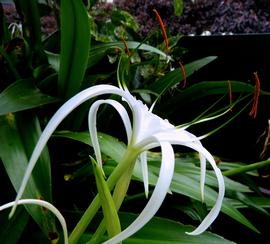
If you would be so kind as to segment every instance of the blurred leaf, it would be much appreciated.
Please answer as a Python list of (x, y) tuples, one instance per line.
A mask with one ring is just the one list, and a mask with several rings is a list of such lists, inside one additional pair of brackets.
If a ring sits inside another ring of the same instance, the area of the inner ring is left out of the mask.
[(108, 235), (110, 238), (120, 233), (121, 231), (121, 227), (118, 215), (116, 206), (113, 198), (110, 192), (110, 190), (106, 181), (103, 172), (101, 164), (100, 166), (91, 156), (91, 159), (94, 171), (95, 178), (99, 195), (105, 222), (106, 228)]
[[(18, 71), (17, 70), (16, 65), (18, 61), (17, 57), (11, 53), (12, 54), (7, 54), (7, 53), (4, 48), (0, 46), (0, 55), (1, 59), (3, 58), (6, 62), (6, 68), (8, 68), (11, 72), (12, 77), (16, 79), (20, 79), (20, 75)], [(7, 45), (7, 46), (11, 45), (10, 46), (14, 45), (15, 46), (18, 39), (12, 39)], [(9, 78), (7, 77), (6, 77), (7, 79)], [(16, 48), (18, 47), (17, 45)], [(5, 72), (4, 75), (5, 77)]]
[[(88, 66), (89, 67), (90, 67), (99, 62), (102, 58), (106, 56), (108, 50), (113, 49), (113, 50), (119, 48), (123, 50), (125, 49), (125, 46), (123, 42), (111, 42), (113, 43), (108, 43), (97, 45), (92, 47), (89, 55)], [(159, 55), (165, 59), (166, 59), (166, 54), (160, 50), (152, 46), (133, 41), (127, 41), (128, 48), (131, 49), (140, 50), (152, 53)]]
[[(118, 163), (121, 160), (122, 156), (125, 152), (126, 148), (126, 145), (114, 137), (102, 133), (98, 133), (98, 138), (100, 145), (102, 153), (103, 153), (109, 156)], [(89, 132), (75, 132), (65, 131), (61, 131), (57, 133), (54, 136), (68, 138), (74, 140), (79, 141), (88, 145), (92, 146), (90, 140)]]
[(16, 9), (22, 19), (23, 32), (24, 38), (28, 41), (29, 47), (32, 51), (34, 56), (32, 57), (28, 57), (32, 60), (30, 61), (35, 61), (39, 62), (46, 61), (46, 59), (42, 45), (41, 40), (41, 32), (40, 17), (39, 12), (38, 5), (37, 1), (19, 0), (14, 0), (15, 6), (16, 4)]
[[(26, 112), (22, 113), (15, 114), (15, 118), (17, 125), (18, 132), (25, 152), (28, 159), (32, 154), (32, 152), (42, 132), (41, 130), (39, 121), (37, 116), (30, 112)], [(32, 175), (35, 181), (37, 187), (41, 193), (41, 197), (51, 202), (51, 175), (50, 158), (48, 150), (46, 146), (41, 155), (33, 171)]]
[[(171, 191), (177, 193), (190, 197), (198, 201), (201, 201), (200, 186), (200, 180), (199, 176), (200, 168), (196, 166), (197, 170), (193, 169), (192, 171), (195, 175), (191, 174), (191, 167), (186, 165), (185, 159), (176, 158), (176, 162), (175, 171), (173, 178), (170, 189)], [(223, 201), (221, 211), (223, 212), (232, 218), (256, 232), (258, 231), (243, 214), (234, 207), (231, 203), (229, 199), (225, 197)], [(207, 170), (206, 175), (206, 181), (204, 198), (205, 202), (209, 207), (213, 206), (215, 202), (217, 197), (217, 193), (212, 187), (212, 183), (211, 183), (213, 175), (211, 170)], [(226, 186), (226, 190), (237, 192), (238, 188), (245, 192), (249, 191), (245, 186), (237, 182), (233, 182), (225, 177), (225, 182)], [(148, 162), (149, 166), (149, 171), (157, 175), (159, 174), (159, 162), (155, 160), (152, 162), (150, 157)], [(194, 159), (192, 159), (194, 163)]]
[(4, 13), (2, 4), (0, 2), (0, 45), (2, 45), (9, 41), (10, 39), (10, 35), (8, 31), (6, 20)]
[[(187, 196), (198, 201), (201, 201), (200, 187), (199, 182), (199, 176), (200, 168), (191, 164), (196, 159), (188, 157), (186, 159), (176, 158), (176, 164), (175, 169), (176, 169), (170, 189), (173, 192)], [(118, 163), (125, 151), (125, 145), (123, 144), (113, 137), (99, 133), (99, 140), (102, 153), (108, 155)], [(234, 205), (232, 205), (229, 198), (225, 198), (222, 207), (222, 212), (223, 212), (232, 218), (256, 232), (258, 231), (245, 216), (240, 213)], [(217, 196), (217, 192), (212, 187), (214, 184), (213, 172), (207, 170), (205, 193), (205, 203), (210, 207), (214, 206)], [(158, 154), (150, 153), (148, 158), (149, 170), (149, 184), (155, 185), (159, 172), (160, 159), (158, 160)], [(90, 145), (89, 132), (61, 132), (56, 135), (80, 141), (89, 145)], [(226, 186), (232, 191), (236, 192), (238, 189), (243, 192), (249, 192), (249, 189), (245, 186), (238, 182), (235, 182), (225, 177)], [(134, 175), (137, 180), (143, 181), (142, 175), (138, 166), (134, 168)], [(195, 175), (195, 176), (191, 174), (192, 171)], [(189, 164), (186, 162), (189, 161)]]
[(5, 244), (15, 244), (19, 243), (19, 240), (27, 224), (29, 219), (29, 215), (25, 210), (24, 208), (20, 207), (19, 207), (12, 218), (8, 221), (8, 212), (7, 209), (5, 213), (1, 212), (0, 225), (1, 226), (0, 231), (0, 243)]
[(48, 60), (49, 63), (55, 71), (59, 72), (60, 62), (60, 56), (61, 55), (57, 54), (47, 51), (44, 52), (46, 53)]
[(121, 85), (127, 85), (127, 87), (129, 87), (129, 83), (130, 67), (130, 60), (128, 55), (124, 53), (122, 53), (120, 58), (119, 61), (117, 71), (117, 77), (118, 83), (120, 86), (121, 88)]
[[(41, 133), (39, 123), (36, 117), (30, 114), (15, 114), (9, 113), (4, 116), (0, 116), (0, 139), (1, 143), (0, 152), (0, 157), (4, 165), (6, 172), (10, 179), (12, 184), (16, 191), (18, 190), (21, 184), (25, 171), (27, 167), (29, 158), (35, 144)], [(51, 202), (51, 175), (49, 154), (46, 148), (42, 154), (29, 180), (22, 198), (44, 199)], [(53, 234), (55, 234), (55, 227), (54, 216), (49, 211), (45, 211), (41, 208), (37, 206), (25, 206), (27, 210), (43, 231), (48, 239)]]
[[(131, 29), (135, 32), (138, 32), (139, 30), (139, 26), (134, 17), (129, 13), (125, 11), (118, 9), (113, 9), (112, 14), (112, 21), (118, 25), (121, 24)], [(118, 37), (120, 37), (119, 35)]]
[(33, 85), (33, 81), (30, 79), (25, 80), (19, 80), (15, 82), (5, 89), (0, 95), (0, 116), (8, 113), (20, 111), (30, 109), (59, 101), (59, 100), (55, 98), (42, 93)]
[(184, 4), (183, 5), (183, 0), (174, 0), (174, 12), (176, 16), (181, 16), (183, 12)]
[[(201, 99), (208, 97), (212, 95), (223, 95), (228, 93), (228, 81), (204, 81), (195, 84), (187, 88), (182, 90), (177, 93), (167, 102), (161, 105), (160, 109), (165, 110), (169, 113), (167, 114), (173, 113), (175, 110), (171, 108), (175, 108), (179, 110), (181, 106), (187, 107), (187, 103), (197, 102)], [(232, 93), (247, 94), (254, 94), (254, 86), (244, 82), (236, 81), (231, 81)], [(270, 93), (265, 91), (261, 91), (261, 95), (270, 95)]]
[[(150, 90), (159, 94), (163, 93), (177, 84), (180, 84), (184, 79), (184, 75), (181, 71), (180, 66), (179, 69), (175, 69), (175, 70), (168, 73), (148, 87)], [(216, 57), (214, 57), (210, 56), (210, 57), (203, 58), (187, 64), (184, 66), (185, 72), (186, 77), (188, 77), (198, 70), (216, 59)]]
[[(195, 165), (199, 163), (199, 158), (195, 157), (191, 156), (187, 157), (187, 156), (182, 158), (180, 157), (176, 157), (176, 159), (175, 172), (182, 175), (185, 175), (197, 181), (198, 183), (200, 180), (200, 168)], [(225, 177), (225, 184), (226, 190), (230, 191), (245, 192), (251, 192), (251, 191), (248, 186), (242, 184), (227, 177)], [(217, 187), (217, 182), (215, 174), (212, 171), (208, 170), (206, 176), (206, 184), (212, 187)], [(148, 159), (151, 160), (151, 158)]]
[(270, 215), (267, 210), (266, 210), (262, 207), (258, 205), (254, 202), (247, 196), (242, 193), (238, 192), (236, 194), (236, 198), (240, 201), (244, 203), (246, 205), (251, 209), (253, 209), (262, 214), (266, 216), (270, 217)]
[[(108, 43), (96, 45), (91, 47), (89, 55), (87, 68), (90, 68), (99, 62), (107, 55), (109, 55), (107, 52), (110, 50), (120, 49), (124, 50), (125, 46), (123, 42), (110, 42), (112, 43)], [(138, 42), (131, 41), (127, 41), (128, 48), (131, 50), (133, 49), (137, 49), (143, 51), (153, 53), (159, 55), (165, 59), (166, 59), (166, 54), (160, 50), (152, 46), (146, 44), (142, 44)], [(59, 54), (48, 51), (46, 51), (47, 56), (49, 62), (56, 71), (60, 70), (59, 69), (60, 60), (60, 56)], [(139, 58), (132, 54), (131, 58), (138, 60), (138, 59)], [(115, 59), (117, 58), (116, 54), (112, 54), (111, 58)]]
[(265, 208), (270, 208), (270, 198), (269, 196), (267, 197), (249, 197), (249, 198), (252, 202), (258, 206)]
[[(199, 182), (188, 177), (184, 175), (175, 174), (170, 188), (172, 192), (178, 193), (192, 198), (196, 200), (201, 201)], [(247, 227), (256, 232), (258, 232), (258, 231), (243, 214), (239, 211), (228, 201), (226, 197), (225, 197), (222, 204), (222, 208), (221, 211), (229, 216)], [(217, 195), (216, 191), (206, 185), (205, 187), (205, 191), (204, 198), (206, 204), (210, 207), (212, 207), (216, 201)]]
[[(136, 233), (127, 239), (122, 242), (125, 244), (171, 244), (175, 243), (180, 244), (188, 244), (186, 243), (195, 244), (208, 244), (213, 243), (217, 244), (234, 243), (227, 240), (222, 237), (207, 231), (203, 233), (198, 236), (192, 236), (185, 233), (190, 232), (195, 228), (191, 226), (184, 225), (178, 222), (158, 217), (154, 217), (140, 230)], [(134, 221), (137, 215), (129, 213), (119, 213), (121, 224), (123, 225), (123, 229), (129, 225), (133, 221)], [(80, 243), (85, 243), (89, 239), (91, 235), (86, 234), (80, 239)]]
[[(191, 243), (197, 244), (214, 243), (218, 244), (219, 243), (232, 243), (224, 238), (206, 231), (199, 236), (190, 236), (185, 233), (194, 230), (194, 227), (181, 224), (181, 223), (161, 218), (155, 217), (151, 219), (151, 221), (140, 230), (131, 237), (123, 242), (127, 244), (133, 244), (131, 243), (137, 244), (141, 243), (142, 244), (146, 243), (151, 244), (155, 243), (166, 244), (175, 243), (180, 244), (180, 243), (184, 244)], [(135, 216), (131, 214), (127, 214), (120, 220), (128, 223), (133, 220)]]
[(84, 78), (85, 71), (87, 66), (87, 62), (90, 48), (90, 25), (87, 11), (82, 1), (80, 0), (66, 0), (61, 2), (61, 48), (59, 76), (59, 81), (58, 86), (60, 95), (67, 98), (75, 94), (79, 91), (82, 82)]

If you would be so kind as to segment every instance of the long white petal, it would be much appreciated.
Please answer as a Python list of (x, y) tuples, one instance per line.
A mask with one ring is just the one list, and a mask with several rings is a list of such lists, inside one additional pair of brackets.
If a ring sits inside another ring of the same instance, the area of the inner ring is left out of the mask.
[(204, 188), (205, 184), (206, 172), (206, 160), (205, 156), (201, 153), (199, 153), (200, 159), (200, 184), (201, 196), (203, 203), (204, 201)]
[(123, 121), (127, 136), (129, 142), (131, 138), (132, 129), (130, 120), (127, 112), (123, 105), (116, 101), (114, 100), (109, 99), (105, 100), (99, 100), (93, 103), (89, 111), (88, 118), (88, 124), (90, 135), (90, 136), (94, 150), (96, 157), (97, 162), (102, 166), (102, 162), (100, 148), (98, 140), (96, 122), (96, 116), (100, 105), (104, 104), (108, 104), (112, 106), (116, 109), (120, 116), (122, 120)]
[(144, 186), (146, 198), (148, 198), (149, 190), (149, 181), (148, 172), (147, 155), (147, 151), (145, 151), (141, 153), (140, 158), (140, 164), (142, 172)]
[(115, 94), (124, 97), (129, 104), (130, 105), (132, 97), (129, 93), (118, 88), (110, 85), (97, 85), (99, 86), (94, 86), (84, 90), (79, 93), (73, 97), (61, 106), (51, 119), (45, 128), (36, 145), (33, 152), (31, 157), (23, 179), (19, 190), (16, 197), (14, 205), (9, 216), (11, 217), (14, 213), (17, 205), (18, 200), (22, 197), (23, 193), (28, 181), (34, 167), (39, 157), (47, 142), (57, 127), (64, 119), (69, 114), (77, 107), (84, 102), (96, 96), (107, 94)]
[[(187, 232), (187, 234), (194, 235), (198, 235), (205, 231), (213, 222), (217, 217), (221, 209), (222, 203), (225, 193), (225, 185), (223, 176), (220, 170), (217, 166), (215, 161), (212, 155), (202, 146), (197, 143), (189, 143), (185, 145), (185, 146), (189, 147), (199, 152), (200, 153), (208, 160), (212, 167), (215, 173), (217, 178), (219, 191), (218, 192), (218, 196), (215, 204), (211, 210), (201, 223), (195, 230), (191, 232)], [(203, 176), (205, 179), (205, 172), (203, 172), (204, 176)]]
[(114, 244), (118, 243), (132, 235), (140, 229), (153, 217), (160, 207), (167, 193), (173, 176), (174, 170), (174, 154), (171, 144), (166, 142), (160, 143), (162, 152), (162, 159), (160, 171), (158, 180), (152, 195), (146, 206), (140, 214), (134, 221), (134, 222), (119, 234), (104, 243), (105, 244)]
[(0, 211), (14, 206), (15, 204), (20, 205), (38, 205), (42, 207), (44, 207), (50, 210), (58, 219), (62, 227), (63, 231), (64, 239), (64, 243), (67, 244), (68, 244), (68, 233), (66, 223), (64, 218), (57, 208), (55, 207), (50, 203), (46, 201), (37, 199), (20, 199), (22, 200), (18, 200), (18, 202), (12, 201), (14, 202), (10, 202), (1, 206), (0, 207)]
[[(215, 204), (211, 210), (205, 218), (197, 228), (193, 231), (187, 234), (196, 235), (200, 234), (206, 230), (212, 223), (215, 220), (221, 209), (222, 203), (225, 193), (225, 188), (224, 179), (221, 172), (217, 166), (213, 157), (207, 150), (203, 147), (198, 138), (192, 134), (184, 130), (178, 131), (177, 130), (173, 133), (168, 133), (163, 132), (156, 135), (161, 142), (166, 141), (176, 145), (182, 145), (191, 148), (200, 153), (202, 161), (200, 162), (203, 164), (201, 168), (201, 173), (203, 174), (201, 177), (201, 183), (205, 181), (205, 168), (203, 156), (207, 159), (211, 165), (216, 175), (218, 183), (219, 190), (217, 199)], [(203, 190), (202, 185), (200, 190)]]
[[(193, 143), (198, 145), (198, 147), (203, 147), (200, 141), (200, 139), (191, 133), (181, 128), (180, 129), (176, 129), (170, 130), (163, 132), (159, 133), (158, 132), (156, 136), (158, 137), (160, 141), (168, 141), (173, 144), (176, 144), (186, 146), (191, 143), (192, 146), (194, 144)], [(206, 159), (204, 155), (200, 152), (199, 151), (200, 161), (200, 170), (201, 174), (200, 175), (200, 189), (202, 201), (204, 201), (204, 189), (206, 173)]]
[(211, 210), (201, 223), (194, 231), (190, 232), (186, 233), (188, 234), (193, 235), (198, 235), (205, 231), (212, 223), (215, 220), (219, 213), (221, 209), (222, 203), (225, 193), (225, 188), (224, 179), (222, 174), (220, 170), (217, 166), (214, 159), (210, 153), (206, 150), (201, 147), (197, 150), (204, 154), (207, 159), (211, 165), (212, 166), (217, 178), (218, 182), (219, 191), (218, 193), (218, 197), (215, 204)]

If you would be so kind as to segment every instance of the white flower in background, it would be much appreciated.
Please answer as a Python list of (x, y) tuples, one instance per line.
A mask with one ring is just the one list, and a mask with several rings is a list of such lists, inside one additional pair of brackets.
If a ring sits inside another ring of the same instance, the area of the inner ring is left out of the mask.
[[(197, 137), (185, 130), (187, 128), (176, 127), (154, 114), (140, 101), (133, 97), (127, 89), (119, 88), (109, 85), (97, 85), (82, 91), (66, 102), (54, 115), (44, 130), (33, 152), (26, 172), (12, 210), (10, 216), (14, 213), (16, 206), (19, 202), (35, 164), (47, 142), (61, 121), (77, 107), (84, 102), (96, 96), (108, 94), (113, 94), (121, 96), (128, 105), (132, 113), (132, 118), (130, 118), (128, 113), (123, 105), (117, 101), (112, 99), (102, 100), (98, 100), (93, 103), (89, 111), (89, 128), (92, 144), (95, 152), (97, 163), (102, 165), (101, 154), (98, 141), (96, 123), (96, 116), (99, 106), (103, 104), (108, 104), (114, 107), (118, 112), (122, 119), (127, 134), (128, 142), (127, 150), (136, 153), (136, 157), (140, 159), (146, 192), (148, 195), (148, 176), (146, 151), (160, 146), (162, 156), (159, 177), (153, 192), (147, 204), (135, 221), (123, 231), (104, 243), (118, 243), (132, 235), (140, 229), (153, 217), (160, 207), (169, 189), (172, 179), (174, 171), (174, 153), (172, 145), (182, 145), (193, 149), (200, 153), (201, 169), (201, 194), (203, 199), (206, 165), (206, 160), (210, 163), (216, 175), (219, 189), (217, 200), (210, 212), (196, 229), (188, 234), (193, 235), (198, 235), (207, 229), (215, 219), (220, 211), (225, 190), (224, 181), (223, 177), (212, 156), (202, 145)], [(132, 162), (124, 162), (128, 164)]]

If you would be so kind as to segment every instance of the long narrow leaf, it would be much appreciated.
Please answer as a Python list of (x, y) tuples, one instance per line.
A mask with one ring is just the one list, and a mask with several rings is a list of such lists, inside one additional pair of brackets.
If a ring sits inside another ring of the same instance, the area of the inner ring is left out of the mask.
[(5, 214), (1, 213), (0, 224), (1, 228), (0, 229), (0, 243), (15, 244), (17, 244), (28, 222), (29, 218), (29, 214), (23, 208), (19, 208), (16, 212), (13, 218), (7, 222), (8, 216), (8, 212), (4, 213)]
[(61, 2), (61, 46), (60, 65), (58, 86), (60, 95), (67, 98), (73, 95), (79, 91), (81, 84), (83, 80), (87, 64), (89, 51), (90, 47), (90, 25), (88, 16), (86, 8), (81, 0), (66, 0)]
[(103, 172), (101, 166), (95, 162), (95, 161), (92, 157), (91, 159), (94, 171), (96, 182), (100, 199), (102, 207), (104, 217), (107, 231), (108, 233), (109, 238), (111, 238), (115, 235), (119, 234), (121, 231), (121, 227), (116, 207), (108, 186), (104, 178)]
[(216, 57), (212, 56), (208, 57), (206, 57), (187, 64), (184, 66), (185, 74), (181, 72), (180, 68), (170, 72), (154, 83), (149, 87), (150, 90), (157, 93), (162, 93), (168, 89), (178, 84), (186, 78), (191, 75), (196, 71), (208, 64), (216, 59)]
[[(223, 95), (227, 93), (228, 93), (228, 81), (204, 81), (195, 84), (183, 90), (177, 94), (174, 95), (170, 101), (163, 106), (162, 105), (162, 109), (176, 107), (178, 110), (180, 106), (187, 106), (187, 102), (190, 103), (195, 102), (193, 101), (198, 101), (203, 98), (212, 95)], [(254, 90), (254, 86), (246, 83), (245, 82), (235, 81), (231, 81), (231, 88), (233, 93), (246, 94), (253, 94)], [(270, 93), (265, 91), (261, 91), (261, 95), (270, 95)], [(174, 112), (170, 108), (169, 112)]]
[(39, 11), (38, 6), (38, 2), (36, 1), (22, 0), (14, 0), (16, 7), (16, 9), (21, 17), (22, 17), (23, 25), (23, 34), (29, 45), (30, 50), (32, 51), (33, 57), (34, 57), (32, 61), (34, 60), (40, 62), (42, 62), (46, 60), (46, 56), (45, 56), (41, 41), (41, 28)]
[(51, 97), (51, 96), (44, 94), (37, 88), (33, 85), (33, 81), (31, 80), (19, 80), (13, 83), (3, 91), (0, 95), (0, 115), (4, 115), (8, 113), (11, 113), (25, 110), (30, 109), (59, 101), (59, 99)]
[[(188, 244), (186, 243), (193, 244), (225, 244), (234, 243), (222, 237), (207, 231), (203, 233), (199, 236), (195, 236), (187, 235), (186, 232), (190, 232), (194, 227), (182, 224), (178, 222), (158, 217), (154, 217), (140, 230), (132, 236), (124, 241), (125, 244)], [(123, 228), (128, 226), (137, 216), (135, 214), (125, 213), (120, 213), (120, 218)], [(86, 233), (80, 241), (81, 243), (85, 243), (89, 239), (91, 235)], [(106, 241), (105, 237), (103, 240)]]
[[(102, 153), (103, 153), (110, 156), (111, 158), (117, 162), (119, 162), (125, 152), (126, 148), (125, 144), (121, 142), (117, 139), (111, 136), (102, 133), (98, 133), (98, 138), (100, 145)], [(63, 137), (78, 141), (79, 141), (88, 145), (92, 146), (90, 139), (89, 132), (81, 132), (61, 131), (63, 132), (58, 132), (55, 136), (59, 137)]]
[[(40, 136), (41, 132), (38, 121), (35, 116), (28, 114), (24, 117), (10, 113), (4, 116), (0, 116), (0, 139), (1, 143), (0, 152), (0, 157), (12, 184), (16, 191), (19, 189), (26, 169), (28, 164), (28, 160), (38, 137)], [(49, 156), (47, 150), (44, 150), (39, 162), (33, 173), (29, 181), (23, 196), (25, 198), (40, 199), (44, 199), (51, 202), (51, 177)], [(43, 211), (40, 207), (34, 206), (26, 206), (26, 209), (38, 224), (48, 238), (56, 232), (54, 218), (48, 211)]]
[[(125, 46), (123, 42), (111, 42), (113, 43), (109, 43), (97, 45), (92, 48), (90, 54), (89, 53), (88, 67), (90, 67), (92, 66), (101, 60), (106, 54), (108, 50), (116, 48), (121, 49), (125, 49)], [(129, 49), (136, 49), (148, 52), (159, 55), (165, 59), (166, 59), (166, 53), (165, 53), (158, 49), (150, 45), (144, 44), (138, 42), (132, 41), (127, 41), (126, 43)], [(169, 56), (168, 59), (170, 58)]]
[[(199, 177), (195, 179), (188, 174), (186, 176), (184, 172), (175, 172), (172, 183), (170, 189), (173, 192), (188, 196), (196, 200), (200, 201), (201, 199), (199, 184)], [(124, 150), (125, 146), (120, 142), (116, 139), (110, 136), (103, 134), (99, 134), (99, 139), (101, 151), (105, 154), (109, 156), (117, 162), (121, 159), (121, 155), (123, 155)], [(242, 213), (233, 205), (231, 203), (230, 199), (225, 198), (223, 202), (222, 208), (222, 212), (244, 225), (256, 232), (259, 232)], [(58, 134), (58, 136), (61, 136), (75, 140), (77, 140), (90, 145), (90, 141), (88, 133), (80, 132), (81, 133), (75, 132), (63, 132)], [(153, 186), (156, 182), (157, 177), (159, 170), (159, 166), (158, 162), (150, 161), (149, 174), (152, 177), (149, 177), (149, 183)], [(217, 193), (211, 187), (207, 186), (205, 188), (205, 201), (207, 205), (212, 206), (215, 202)], [(226, 180), (226, 184), (232, 189), (233, 186), (240, 186), (241, 191), (246, 192), (248, 191), (247, 188), (242, 185), (234, 184), (231, 180)], [(180, 158), (176, 160), (176, 171), (180, 167), (185, 168), (185, 163), (181, 163), (181, 159)], [(143, 181), (142, 175), (135, 170), (135, 176), (137, 180), (141, 177), (140, 181)], [(207, 177), (211, 176), (211, 171), (209, 176), (209, 172)], [(197, 170), (199, 173), (199, 168)]]

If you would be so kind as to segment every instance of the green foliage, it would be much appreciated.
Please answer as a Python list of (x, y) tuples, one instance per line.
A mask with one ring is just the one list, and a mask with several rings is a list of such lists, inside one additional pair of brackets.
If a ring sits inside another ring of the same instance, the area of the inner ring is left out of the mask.
[(61, 1), (61, 50), (60, 63), (59, 76), (58, 87), (60, 96), (67, 98), (77, 93), (80, 89), (85, 73), (90, 45), (90, 26), (86, 9), (82, 2), (74, 0), (67, 1)]
[[(188, 154), (181, 156), (181, 154), (176, 160), (175, 172), (171, 186), (171, 191), (175, 193), (187, 196), (197, 201), (201, 201), (201, 197), (199, 188), (200, 176), (200, 168), (198, 167), (199, 159), (196, 155)], [(257, 194), (251, 190), (249, 186), (233, 180), (229, 178), (225, 177), (225, 182), (227, 195), (223, 202), (222, 211), (223, 212), (232, 218), (256, 232), (259, 232), (253, 225), (238, 209), (251, 207), (247, 200), (253, 202), (252, 197)], [(113, 137), (103, 134), (99, 134), (99, 139), (102, 152), (107, 156), (117, 162), (120, 160), (125, 150), (124, 144)], [(216, 189), (216, 180), (211, 170), (208, 170), (206, 176), (206, 183), (204, 200), (207, 206), (212, 207), (215, 202), (216, 196), (215, 187)], [(159, 172), (160, 157), (160, 153), (148, 153), (149, 175), (149, 182), (153, 187), (157, 180)], [(82, 142), (90, 145), (88, 134), (87, 132), (73, 133), (75, 132), (60, 132), (57, 136), (65, 137), (74, 140)], [(105, 162), (104, 171), (109, 175), (113, 170), (116, 165), (109, 160)], [(135, 180), (143, 181), (142, 175), (139, 167), (135, 167), (133, 174)], [(79, 176), (80, 177), (85, 174), (88, 175), (92, 172), (84, 167)], [(69, 177), (76, 181), (78, 171)], [(245, 197), (246, 201), (241, 200), (236, 196), (240, 194)], [(231, 163), (231, 165), (237, 167), (235, 170), (240, 170), (242, 166)], [(257, 206), (255, 202), (253, 205), (262, 210), (260, 206)], [(249, 170), (254, 170), (254, 167), (249, 167)], [(222, 169), (223, 162), (219, 164)], [(228, 169), (224, 174), (229, 173)], [(250, 193), (253, 193), (250, 199)]]
[[(185, 64), (183, 70), (179, 64), (185, 51), (178, 46), (181, 35), (169, 37), (169, 55), (161, 51), (165, 44), (159, 31), (154, 28), (144, 40), (137, 33), (139, 28), (135, 19), (128, 13), (115, 8), (103, 9), (97, 5), (85, 6), (86, 1), (70, 0), (62, 1), (59, 7), (56, 0), (53, 12), (60, 11), (60, 30), (46, 37), (41, 33), (40, 20), (41, 13), (38, 1), (14, 0), (22, 20), (22, 32), (10, 33), (2, 7), (0, 4), (0, 118), (0, 158), (9, 180), (1, 179), (3, 189), (11, 184), (16, 192), (19, 187), (30, 156), (43, 127), (61, 103), (84, 88), (102, 83), (109, 84), (125, 83), (132, 92), (140, 97), (147, 105), (156, 102), (155, 111), (168, 117), (181, 111), (189, 111), (191, 104), (203, 104), (206, 100), (217, 99), (229, 95), (227, 81), (193, 81), (194, 74), (218, 58), (210, 56)], [(52, 202), (62, 199), (61, 193), (53, 191), (53, 187), (63, 187), (64, 178), (72, 186), (78, 184), (88, 192), (96, 192), (96, 187), (93, 183), (96, 174), (99, 191), (104, 191), (103, 198), (112, 198), (99, 169), (95, 170), (90, 166), (88, 154), (93, 155), (89, 135), (85, 127), (85, 118), (89, 108), (87, 104), (75, 113), (62, 126), (67, 131), (58, 131), (50, 142), (52, 146), (44, 150), (24, 193), (25, 198), (39, 198)], [(226, 186), (226, 195), (221, 211), (235, 221), (255, 232), (261, 231), (253, 216), (246, 216), (242, 210), (249, 209), (269, 219), (269, 197), (262, 195), (258, 185), (261, 179), (256, 170), (268, 167), (269, 161), (254, 162), (251, 166), (244, 163), (220, 161), (219, 166), (224, 174)], [(190, 223), (201, 220), (216, 199), (216, 181), (212, 171), (207, 168), (205, 202), (201, 203), (199, 184), (200, 178), (197, 155), (189, 154), (178, 154), (176, 161), (175, 172), (170, 190), (177, 201), (184, 200), (181, 204), (165, 205), (168, 209), (189, 217)], [(186, 235), (185, 231), (190, 231), (191, 227), (169, 220), (171, 216), (165, 216), (167, 219), (155, 218), (142, 230), (124, 242), (127, 243), (225, 243), (230, 242), (214, 234), (206, 232), (198, 238)], [(18, 243), (22, 235), (31, 233), (31, 229), (28, 225), (29, 215), (36, 221), (47, 239), (58, 241), (57, 228), (53, 216), (39, 207), (28, 207), (19, 209), (8, 223), (7, 212), (0, 214), (0, 243)], [(104, 106), (99, 117), (101, 130), (107, 133), (98, 134), (103, 155), (105, 175), (109, 175), (121, 160), (126, 148), (125, 142), (107, 134), (122, 135), (121, 126), (110, 126), (119, 122), (108, 106)], [(136, 190), (128, 192), (124, 208), (134, 199), (145, 200), (141, 182), (144, 180), (137, 164), (132, 175)], [(255, 87), (243, 81), (231, 81), (233, 97), (248, 98), (244, 102), (250, 102)], [(152, 188), (157, 181), (160, 165), (160, 153), (148, 153), (149, 182)], [(71, 193), (71, 204), (64, 203), (65, 214), (72, 217), (71, 212), (79, 211)], [(130, 213), (120, 213), (120, 222), (124, 227), (135, 217)], [(181, 15), (183, 8), (183, 0), (174, 0), (175, 15)], [(65, 148), (65, 153), (61, 156), (59, 152), (62, 144), (66, 143), (67, 139), (72, 139), (72, 146)], [(93, 234), (87, 231), (81, 239), (88, 241)], [(223, 111), (229, 106), (228, 99), (226, 105), (217, 108), (216, 113)], [(83, 206), (88, 204), (89, 195), (83, 197)], [(205, 111), (198, 109), (195, 116), (201, 113), (206, 117)], [(261, 96), (268, 96), (269, 92), (261, 91)], [(37, 234), (37, 239), (42, 240), (41, 234)], [(119, 231), (112, 230), (110, 236)], [(1, 198), (1, 203), (9, 200)], [(56, 180), (52, 183), (52, 174)]]
[(105, 176), (102, 169), (101, 165), (98, 165), (96, 161), (92, 158), (91, 159), (92, 163), (98, 191), (103, 211), (106, 228), (108, 233), (108, 237), (111, 238), (115, 235), (119, 234), (121, 231), (121, 227), (117, 212), (117, 208), (116, 207), (112, 196), (110, 192), (110, 190), (105, 179)]
[(2, 227), (0, 231), (0, 242), (2, 243), (6, 243), (15, 244), (19, 242), (20, 237), (22, 234), (27, 224), (29, 219), (29, 215), (28, 214), (25, 210), (24, 208), (20, 208), (15, 214), (13, 218), (7, 223), (6, 219), (8, 218), (8, 213), (3, 214), (2, 212), (0, 216), (0, 223)]
[(181, 16), (183, 12), (184, 4), (183, 5), (183, 0), (174, 0), (174, 11), (176, 16)]
[[(220, 244), (233, 243), (217, 235), (210, 232), (205, 232), (198, 238), (193, 236), (189, 236), (185, 233), (190, 231), (194, 227), (181, 224), (181, 223), (163, 218), (154, 217), (143, 229), (139, 231), (134, 235), (123, 242), (129, 244), (141, 244), (145, 243), (149, 244), (160, 243), (172, 244), (177, 243), (181, 244), (192, 243), (196, 244), (205, 243), (215, 243)], [(119, 216), (124, 228), (127, 226), (136, 218), (136, 215), (131, 213), (126, 213), (120, 212)], [(91, 236), (91, 234), (86, 234), (81, 238), (80, 243), (86, 242)]]
[(33, 80), (29, 80), (25, 79), (26, 80), (19, 80), (13, 83), (3, 91), (0, 95), (0, 115), (4, 115), (8, 113), (12, 113), (16, 112), (30, 109), (43, 106), (58, 101), (58, 99), (45, 94), (41, 92), (38, 88), (33, 85)]
[[(41, 132), (38, 120), (36, 116), (30, 113), (26, 116), (21, 114), (15, 114), (9, 113), (0, 117), (0, 138), (3, 143), (1, 143), (0, 156), (6, 171), (15, 190), (19, 189), (23, 176), (27, 166), (30, 155), (41, 133)], [(39, 163), (34, 172), (29, 182), (24, 194), (24, 198), (44, 199), (51, 201), (52, 196), (51, 183), (51, 172), (49, 154), (47, 150), (45, 150), (39, 160)], [(49, 237), (51, 233), (55, 233), (55, 225), (53, 216), (48, 212), (36, 206), (26, 207), (27, 210), (39, 225), (47, 237)]]
[(4, 12), (2, 5), (0, 5), (0, 24), (1, 22), (0, 29), (0, 45), (2, 45), (7, 42), (9, 41), (10, 37), (9, 35), (5, 17)]

